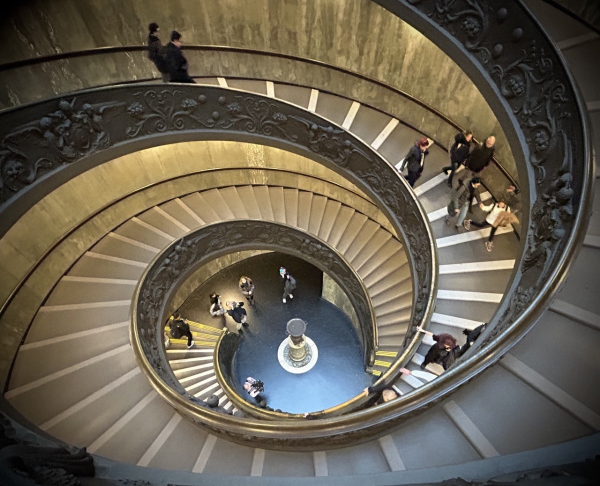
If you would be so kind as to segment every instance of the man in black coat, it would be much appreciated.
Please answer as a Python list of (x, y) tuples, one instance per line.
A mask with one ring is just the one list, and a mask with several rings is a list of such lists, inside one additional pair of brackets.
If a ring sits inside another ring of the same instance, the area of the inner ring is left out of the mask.
[(236, 328), (239, 333), (242, 333), (242, 326), (246, 326), (250, 325), (246, 321), (247, 317), (247, 313), (243, 306), (243, 302), (230, 301), (226, 303), (227, 311), (226, 313), (236, 322)]
[(450, 170), (450, 175), (447, 183), (450, 188), (452, 188), (452, 183), (455, 172), (465, 161), (470, 154), (472, 135), (470, 130), (463, 134), (462, 131), (455, 136), (455, 141), (450, 150), (450, 166), (445, 167), (441, 170), (447, 175)]
[(169, 77), (165, 57), (165, 49), (158, 36), (159, 30), (159, 25), (153, 22), (149, 24), (148, 29), (149, 29), (149, 33), (147, 41), (148, 49), (148, 57), (155, 65), (161, 74), (164, 82), (169, 82)]
[(428, 155), (429, 140), (425, 137), (421, 137), (409, 151), (401, 167), (400, 171), (401, 173), (406, 165), (408, 169), (408, 174), (406, 178), (412, 188), (423, 171), (425, 157)]
[(472, 172), (471, 178), (479, 175), (479, 173), (489, 165), (494, 155), (494, 151), (495, 137), (492, 135), (487, 138), (482, 144), (477, 146), (466, 159), (465, 166)]
[(167, 68), (171, 82), (186, 83), (196, 83), (188, 74), (188, 64), (186, 59), (181, 50), (181, 34), (174, 30), (171, 34), (171, 42), (168, 43), (165, 49), (165, 56)]

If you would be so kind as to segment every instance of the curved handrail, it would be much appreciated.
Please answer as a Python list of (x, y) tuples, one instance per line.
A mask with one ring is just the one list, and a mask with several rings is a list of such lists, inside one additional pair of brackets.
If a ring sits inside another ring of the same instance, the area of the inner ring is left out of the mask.
[[(343, 67), (310, 58), (272, 51), (263, 51), (240, 47), (190, 44), (181, 47), (182, 49), (192, 51), (219, 51), (280, 58), (314, 65), (355, 77), (386, 89), (407, 99), (435, 115), (461, 133), (465, 128), (443, 113), (405, 91), (377, 79)], [(117, 53), (139, 52), (143, 53), (147, 51), (147, 46), (113, 46), (57, 53), (14, 61), (0, 65), (0, 72), (39, 64), (76, 58)], [(519, 189), (519, 183), (495, 156), (492, 160), (509, 183)], [(104, 88), (121, 84), (134, 84), (162, 79), (158, 77), (129, 81), (106, 85), (95, 86)], [(383, 113), (381, 109), (366, 103), (360, 103), (376, 111)], [(281, 84), (288, 84), (301, 87), (312, 88), (309, 86), (286, 82)], [(320, 91), (349, 99), (345, 96), (325, 90)], [(228, 76), (229, 79), (254, 79), (245, 77)], [(447, 148), (444, 144), (434, 138), (429, 137), (442, 147)], [(191, 76), (195, 79), (200, 79), (207, 76)], [(413, 127), (417, 131), (425, 133), (424, 130)]]
[[(362, 339), (365, 356), (365, 366), (369, 366), (372, 362), (376, 337), (375, 315), (366, 288), (356, 272), (337, 250), (318, 238), (293, 227), (274, 222), (247, 220), (229, 220), (204, 226), (186, 234), (162, 250), (145, 270), (136, 288), (131, 308), (131, 321), (130, 334), (132, 346), (141, 368), (146, 372), (151, 372), (162, 382), (155, 388), (163, 396), (181, 393), (181, 385), (170, 369), (162, 344), (164, 328), (170, 303), (177, 290), (196, 269), (225, 254), (243, 250), (266, 250), (277, 251), (299, 257), (317, 267), (334, 279), (348, 297), (356, 313), (362, 333)], [(275, 416), (292, 416), (292, 414), (275, 414), (246, 403), (227, 387), (230, 392), (229, 398), (240, 409), (252, 416), (271, 419)], [(224, 374), (220, 370), (219, 360), (215, 358), (215, 370), (225, 384)], [(205, 410), (198, 408), (197, 412), (201, 418)]]

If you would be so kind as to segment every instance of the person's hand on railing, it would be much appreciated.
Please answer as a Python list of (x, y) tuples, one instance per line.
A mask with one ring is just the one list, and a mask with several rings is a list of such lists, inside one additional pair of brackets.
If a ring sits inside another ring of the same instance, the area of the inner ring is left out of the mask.
[(428, 335), (433, 336), (433, 333), (424, 329), (420, 326), (418, 328), (417, 326), (417, 331)]

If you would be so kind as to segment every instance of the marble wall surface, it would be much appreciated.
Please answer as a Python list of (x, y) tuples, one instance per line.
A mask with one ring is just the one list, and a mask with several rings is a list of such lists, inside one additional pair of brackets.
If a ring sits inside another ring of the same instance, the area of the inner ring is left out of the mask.
[[(491, 132), (497, 135), (498, 156), (509, 171), (516, 176), (516, 170), (510, 149), (491, 109), (481, 94), (460, 67), (422, 34), (404, 22), (369, 0), (315, 0), (298, 2), (294, 0), (169, 0), (94, 1), (90, 0), (32, 0), (13, 7), (2, 21), (0, 40), (4, 48), (0, 53), (0, 64), (57, 53), (111, 46), (142, 45), (145, 41), (148, 22), (155, 21), (161, 25), (165, 41), (171, 28), (182, 32), (184, 44), (231, 46), (287, 54), (320, 61), (369, 76), (406, 92), (465, 127), (470, 127), (481, 140)], [(87, 87), (155, 76), (154, 68), (141, 51), (74, 59), (55, 63), (0, 72), (3, 107), (28, 101), (38, 91), (59, 93)], [(269, 62), (258, 63), (243, 56), (224, 56), (217, 53), (209, 55), (190, 54), (191, 75), (253, 75), (258, 78), (300, 83), (306, 73)], [(351, 97), (356, 94), (365, 97), (365, 89), (348, 83), (342, 87), (332, 85), (330, 90)], [(321, 84), (335, 83), (337, 77), (327, 78), (316, 65), (312, 77), (325, 76)]]

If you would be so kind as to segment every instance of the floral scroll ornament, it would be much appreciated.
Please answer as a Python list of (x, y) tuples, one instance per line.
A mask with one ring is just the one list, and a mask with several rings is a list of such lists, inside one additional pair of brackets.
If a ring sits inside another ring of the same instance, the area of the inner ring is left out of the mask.
[(181, 130), (193, 127), (197, 124), (205, 128), (213, 128), (219, 116), (218, 111), (205, 118), (201, 118), (197, 112), (200, 106), (206, 104), (207, 98), (203, 93), (195, 99), (191, 97), (184, 97), (183, 92), (178, 90), (163, 89), (159, 91), (153, 90), (133, 93), (133, 97), (137, 100), (130, 103), (127, 108), (127, 114), (138, 121), (126, 127), (126, 135), (131, 138), (144, 134), (159, 133), (171, 130)]
[(277, 136), (295, 142), (298, 136), (289, 134), (284, 127), (287, 124), (288, 116), (276, 110), (276, 106), (263, 99), (256, 98), (249, 96), (235, 96), (236, 101), (228, 104), (226, 108), (229, 118), (219, 123), (219, 127), (226, 129), (238, 129), (243, 130), (249, 133), (270, 136)]
[(5, 201), (22, 188), (35, 182), (43, 171), (51, 170), (61, 165), (71, 163), (110, 145), (110, 137), (104, 125), (103, 117), (105, 110), (121, 105), (124, 103), (84, 104), (79, 108), (76, 107), (76, 97), (69, 102), (63, 99), (58, 104), (57, 110), (44, 116), (39, 120), (17, 128), (6, 135), (0, 145), (0, 155), (1, 175), (0, 186), (1, 200)]
[[(457, 0), (436, 0), (434, 10), (427, 15), (437, 20), (442, 26), (446, 27), (451, 34), (456, 37), (460, 35), (467, 50), (476, 54), (480, 57), (481, 62), (487, 64), (491, 57), (489, 49), (481, 45), (488, 34), (490, 13), (488, 8), (483, 0), (465, 0), (466, 7), (459, 7)], [(420, 0), (408, 0), (412, 5), (416, 5), (422, 2)]]

